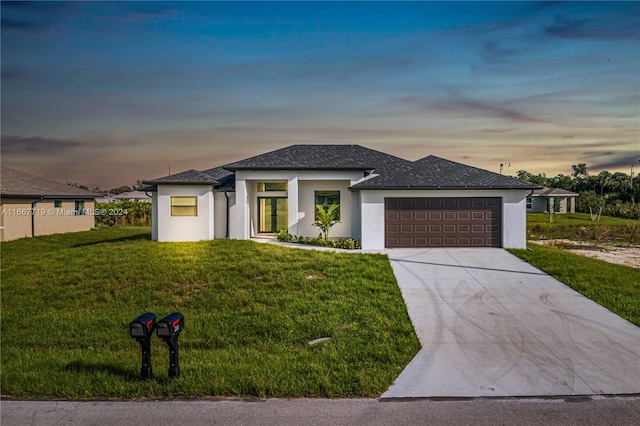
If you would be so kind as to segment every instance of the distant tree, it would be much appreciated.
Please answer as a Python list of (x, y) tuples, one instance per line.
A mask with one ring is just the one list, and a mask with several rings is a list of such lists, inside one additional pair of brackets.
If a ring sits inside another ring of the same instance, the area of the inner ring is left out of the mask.
[(80, 184), (76, 182), (74, 182), (66, 181), (66, 184), (70, 186), (86, 190), (89, 190), (89, 188), (85, 185)]

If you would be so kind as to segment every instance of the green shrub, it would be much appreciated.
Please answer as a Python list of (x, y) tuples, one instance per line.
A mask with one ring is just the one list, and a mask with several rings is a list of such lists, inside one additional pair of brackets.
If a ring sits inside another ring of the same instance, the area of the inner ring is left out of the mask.
[(287, 230), (283, 229), (276, 234), (277, 240), (281, 242), (287, 242), (333, 248), (342, 249), (361, 249), (361, 243), (359, 240), (355, 240), (351, 238), (334, 240), (325, 240), (322, 236), (314, 237), (297, 236), (290, 234)]

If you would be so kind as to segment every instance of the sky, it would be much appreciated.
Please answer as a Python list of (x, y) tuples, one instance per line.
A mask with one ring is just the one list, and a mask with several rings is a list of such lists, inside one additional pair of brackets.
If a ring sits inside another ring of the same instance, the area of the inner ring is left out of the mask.
[(282, 2), (1, 2), (1, 164), (60, 181), (71, 181), (107, 189), (190, 169), (204, 170), (293, 144), (358, 144), (412, 160), (434, 155), (497, 172), (504, 163), (503, 173), (514, 175), (520, 170), (550, 175), (571, 173), (571, 164), (586, 163), (591, 174), (603, 170), (628, 172), (640, 158), (640, 2)]

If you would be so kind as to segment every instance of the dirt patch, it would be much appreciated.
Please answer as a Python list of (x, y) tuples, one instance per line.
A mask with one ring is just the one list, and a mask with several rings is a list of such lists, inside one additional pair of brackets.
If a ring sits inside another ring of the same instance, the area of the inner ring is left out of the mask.
[(589, 241), (585, 242), (558, 239), (556, 240), (531, 240), (532, 243), (543, 245), (549, 245), (555, 247), (583, 256), (597, 259), (612, 263), (636, 268), (640, 268), (640, 246), (616, 246), (605, 244), (601, 244)]

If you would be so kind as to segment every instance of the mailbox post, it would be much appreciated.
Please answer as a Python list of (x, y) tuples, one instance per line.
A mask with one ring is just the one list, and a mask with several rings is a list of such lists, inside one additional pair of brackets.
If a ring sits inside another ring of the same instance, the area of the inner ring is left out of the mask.
[(170, 354), (168, 374), (170, 378), (175, 377), (175, 378), (179, 377), (180, 371), (178, 352), (178, 338), (184, 327), (184, 315), (179, 312), (175, 312), (166, 316), (159, 321), (157, 325), (156, 332), (158, 337), (163, 339), (168, 345)]
[(141, 377), (144, 380), (152, 380), (151, 349), (151, 344), (150, 346), (151, 337), (156, 326), (156, 315), (150, 312), (146, 312), (135, 319), (130, 324), (130, 336), (138, 341), (141, 346), (141, 356), (142, 360)]

